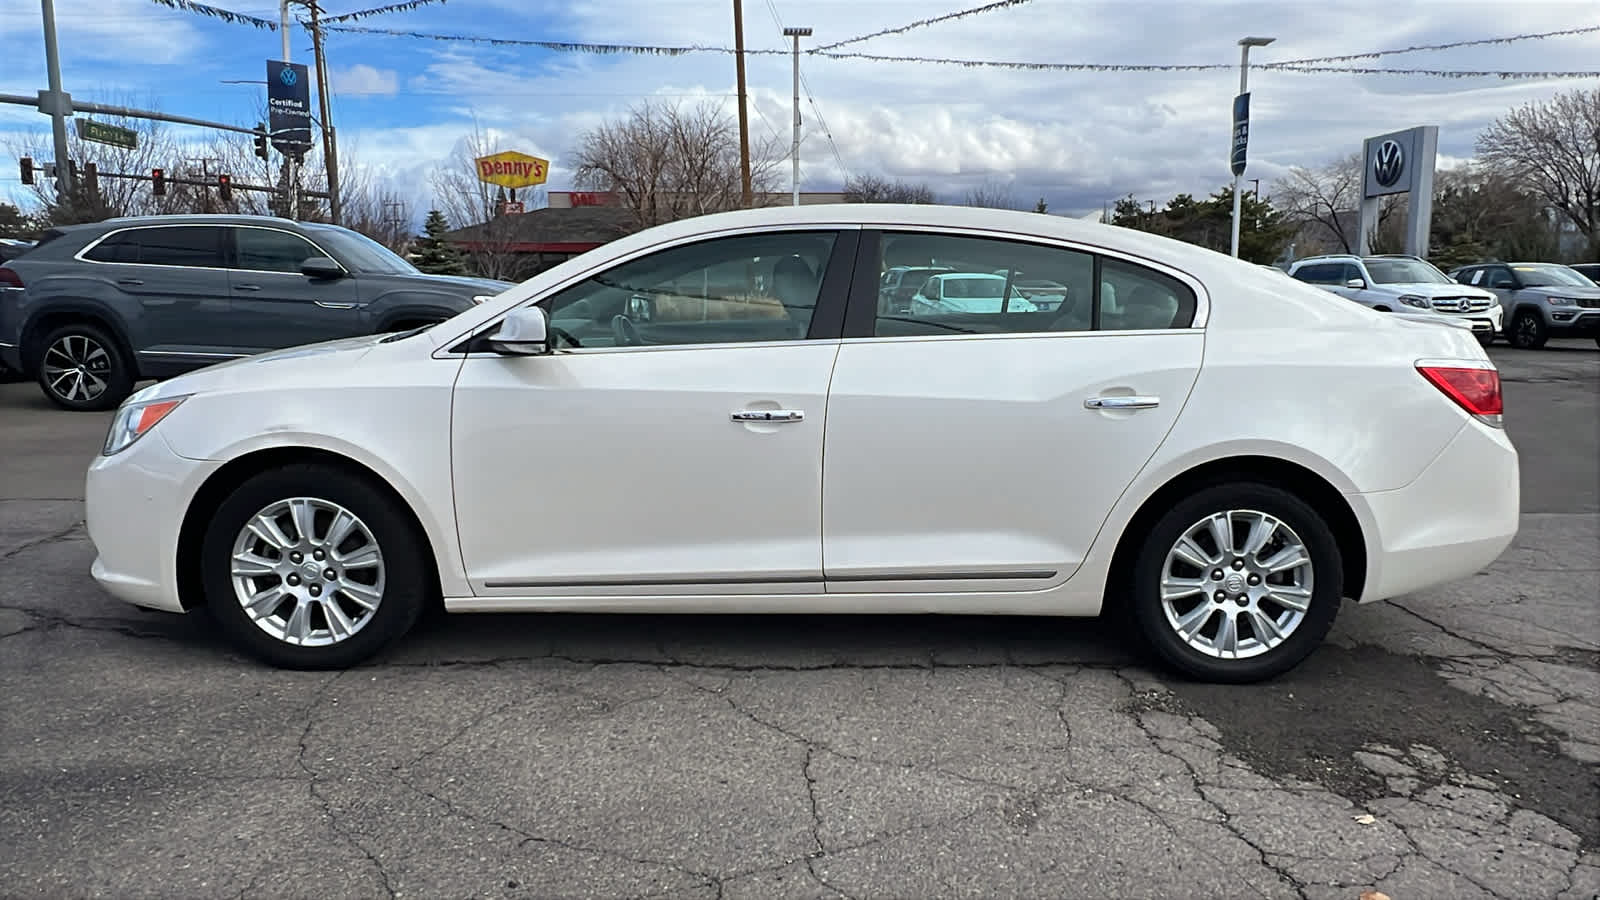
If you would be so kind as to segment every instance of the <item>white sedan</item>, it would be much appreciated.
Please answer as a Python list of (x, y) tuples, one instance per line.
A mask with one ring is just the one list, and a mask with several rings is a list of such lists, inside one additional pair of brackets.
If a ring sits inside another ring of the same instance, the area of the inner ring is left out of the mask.
[[(408, 632), (423, 610), (841, 613), (975, 613), (1065, 616), (1126, 612), (1161, 661), (1192, 678), (1245, 683), (1290, 670), (1323, 640), (1342, 601), (1372, 602), (1472, 576), (1508, 547), (1519, 523), (1518, 455), (1502, 429), (1499, 375), (1468, 331), (1392, 318), (1216, 252), (1135, 231), (1022, 212), (928, 206), (831, 205), (738, 211), (675, 222), (604, 245), (430, 329), (314, 345), (217, 365), (142, 389), (122, 406), (87, 479), (87, 517), (97, 582), (134, 605), (175, 612), (204, 609), (240, 648), (276, 666), (322, 668), (356, 665)], [(1067, 301), (1049, 310), (880, 311), (879, 274), (894, 265), (1018, 271), (1065, 286)]]

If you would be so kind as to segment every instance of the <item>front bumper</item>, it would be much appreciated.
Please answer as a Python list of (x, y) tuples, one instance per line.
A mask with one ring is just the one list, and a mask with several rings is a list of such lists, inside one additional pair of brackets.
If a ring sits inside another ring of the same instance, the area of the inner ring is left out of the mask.
[(110, 594), (133, 605), (172, 612), (185, 611), (179, 596), (177, 573), (177, 546), (184, 513), (198, 485), (221, 464), (179, 457), (156, 429), (113, 457), (97, 456), (87, 471), (85, 487), (87, 533), (98, 554), (91, 567), (91, 575)]
[(1518, 454), (1505, 432), (1469, 420), (1428, 468), (1409, 485), (1395, 490), (1348, 495), (1367, 535), (1368, 574), (1361, 599), (1363, 603), (1386, 599), (1470, 577), (1490, 564), (1509, 546), (1518, 531), (1520, 514), (1520, 475)]
[(1549, 309), (1548, 330), (1551, 337), (1600, 337), (1600, 310), (1553, 307)]

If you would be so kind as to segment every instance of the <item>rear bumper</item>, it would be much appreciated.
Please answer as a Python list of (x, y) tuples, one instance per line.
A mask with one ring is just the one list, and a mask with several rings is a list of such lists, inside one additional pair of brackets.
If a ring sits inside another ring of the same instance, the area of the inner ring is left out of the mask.
[(1520, 512), (1520, 478), (1518, 453), (1504, 432), (1469, 420), (1428, 468), (1412, 483), (1397, 490), (1348, 495), (1367, 535), (1368, 570), (1361, 603), (1386, 599), (1470, 577), (1496, 560), (1517, 535)]

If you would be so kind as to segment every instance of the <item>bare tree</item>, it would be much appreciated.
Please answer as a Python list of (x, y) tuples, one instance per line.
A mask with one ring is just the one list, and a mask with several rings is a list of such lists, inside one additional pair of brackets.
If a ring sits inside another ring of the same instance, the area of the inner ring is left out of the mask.
[(968, 190), (965, 196), (965, 206), (1005, 209), (1015, 209), (1014, 195), (1009, 183), (996, 178), (991, 178)]
[[(1287, 222), (1303, 227), (1314, 226), (1313, 242), (1341, 252), (1359, 252), (1358, 214), (1362, 199), (1362, 171), (1364, 163), (1361, 153), (1356, 152), (1330, 162), (1318, 168), (1294, 167), (1274, 184), (1271, 195), (1275, 206), (1283, 211)], [(1387, 195), (1380, 202), (1376, 240), (1382, 245), (1393, 230), (1403, 205), (1401, 195)]]
[[(175, 138), (169, 125), (153, 120), (98, 116), (95, 120), (132, 130), (137, 135), (137, 148), (130, 149), (82, 140), (74, 128), (68, 131), (68, 157), (76, 163), (80, 189), (66, 206), (58, 195), (56, 180), (42, 174), (42, 163), (55, 160), (48, 129), (37, 129), (8, 141), (6, 148), (16, 156), (31, 156), (36, 162), (35, 182), (29, 188), (38, 212), (54, 224), (95, 221), (110, 217), (179, 211), (186, 208), (185, 199), (170, 195), (162, 199), (151, 195), (149, 182), (115, 177), (119, 174), (149, 175), (153, 168), (169, 167), (183, 157), (186, 147)], [(83, 185), (86, 163), (96, 165), (98, 190), (90, 193)]]
[(1600, 260), (1600, 88), (1559, 93), (1546, 102), (1535, 101), (1514, 109), (1490, 125), (1478, 138), (1477, 151), (1489, 169), (1520, 183), (1565, 215), (1589, 241), (1592, 256)]
[[(576, 160), (576, 184), (581, 188), (617, 194), (640, 228), (698, 215), (739, 208), (743, 206), (738, 135), (724, 109), (709, 100), (686, 109), (682, 104), (667, 105), (649, 101), (633, 108), (625, 119), (600, 126), (582, 135), (572, 155)], [(753, 196), (772, 191), (776, 182), (775, 167), (783, 157), (778, 140), (769, 137), (751, 148), (751, 180)]]
[(934, 191), (925, 183), (910, 183), (898, 180), (891, 180), (883, 176), (868, 173), (849, 176), (843, 185), (844, 202), (856, 203), (934, 204), (938, 202)]
[[(515, 244), (527, 239), (527, 223), (514, 216), (501, 215), (501, 201), (508, 199), (503, 189), (479, 180), (475, 162), (477, 158), (506, 150), (501, 135), (482, 128), (475, 119), (471, 131), (457, 143), (449, 157), (430, 176), (436, 206), (443, 214), (452, 228), (473, 228), (472, 248), (468, 255), (470, 269), (479, 276), (507, 280), (517, 280), (527, 261), (515, 251)], [(542, 188), (519, 191), (518, 199), (528, 208), (542, 207), (548, 203), (546, 190)]]

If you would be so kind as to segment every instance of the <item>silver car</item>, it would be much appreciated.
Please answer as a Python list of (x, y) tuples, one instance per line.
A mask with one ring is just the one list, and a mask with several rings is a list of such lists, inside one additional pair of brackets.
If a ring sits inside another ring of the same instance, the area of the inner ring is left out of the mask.
[(1512, 345), (1521, 349), (1539, 349), (1551, 338), (1592, 338), (1600, 345), (1600, 286), (1569, 266), (1551, 263), (1488, 263), (1463, 267), (1450, 273), (1458, 282), (1485, 288), (1498, 296), (1504, 312), (1506, 337)]

